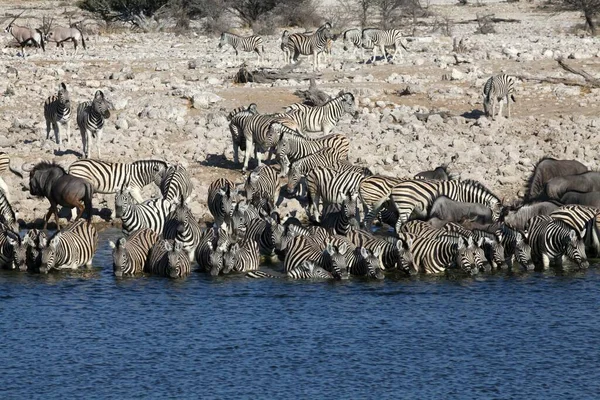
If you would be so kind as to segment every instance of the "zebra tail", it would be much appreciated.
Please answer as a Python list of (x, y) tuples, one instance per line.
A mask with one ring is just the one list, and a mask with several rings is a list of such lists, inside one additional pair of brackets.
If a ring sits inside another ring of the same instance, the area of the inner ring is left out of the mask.
[(85, 206), (85, 211), (87, 214), (87, 218), (88, 222), (91, 222), (92, 216), (92, 202), (93, 192), (94, 192), (92, 184), (90, 182), (86, 182), (85, 185), (85, 196), (84, 200)]
[(13, 167), (9, 165), (9, 170), (13, 173), (21, 178), (24, 178), (22, 174), (17, 170), (13, 168)]
[(511, 94), (511, 97), (512, 101), (516, 103), (516, 99), (514, 95), (515, 94)]
[(45, 52), (44, 37), (43, 33), (40, 29), (36, 29), (36, 33), (37, 31), (40, 35), (41, 40), (40, 41), (40, 45), (44, 52)]

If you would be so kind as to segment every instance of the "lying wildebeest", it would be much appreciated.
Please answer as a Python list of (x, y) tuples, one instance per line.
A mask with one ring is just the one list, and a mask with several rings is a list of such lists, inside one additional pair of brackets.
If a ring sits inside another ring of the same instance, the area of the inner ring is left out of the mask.
[(429, 171), (423, 171), (415, 175), (415, 178), (433, 179), (438, 180), (448, 180), (452, 179), (452, 175), (448, 172), (446, 163), (442, 165), (437, 167), (433, 170)]
[(505, 223), (512, 228), (522, 231), (524, 230), (529, 220), (534, 217), (540, 215), (548, 215), (560, 207), (560, 204), (548, 201), (546, 202), (540, 202), (523, 205), (515, 209), (508, 212), (504, 219)]
[(600, 191), (596, 191), (585, 193), (570, 191), (562, 195), (560, 202), (566, 205), (571, 204), (585, 205), (592, 207), (600, 208)]
[(590, 171), (575, 175), (573, 175), (556, 177), (547, 182), (545, 188), (546, 193), (549, 198), (559, 200), (566, 192), (573, 191), (584, 193), (600, 191), (600, 172), (593, 171)]
[(466, 220), (476, 221), (480, 223), (492, 223), (492, 213), (490, 209), (483, 204), (477, 203), (466, 203), (454, 201), (444, 196), (436, 198), (429, 213), (429, 218), (436, 218), (448, 222), (457, 222), (459, 223)]
[(71, 176), (59, 165), (55, 163), (47, 162), (42, 161), (34, 166), (30, 173), (29, 191), (32, 195), (40, 197), (46, 197), (50, 203), (50, 207), (48, 212), (45, 217), (44, 230), (50, 218), (54, 213), (56, 219), (57, 229), (60, 230), (59, 219), (57, 205), (71, 208), (76, 207), (79, 211), (76, 219), (78, 219), (83, 215), (84, 209), (87, 213), (87, 220), (90, 221), (92, 214), (92, 205), (93, 187), (89, 182), (81, 178)]
[(525, 201), (529, 202), (546, 199), (544, 190), (547, 182), (556, 177), (568, 175), (576, 175), (588, 171), (586, 166), (575, 160), (558, 160), (546, 157), (538, 161), (531, 176), (529, 177), (526, 188)]

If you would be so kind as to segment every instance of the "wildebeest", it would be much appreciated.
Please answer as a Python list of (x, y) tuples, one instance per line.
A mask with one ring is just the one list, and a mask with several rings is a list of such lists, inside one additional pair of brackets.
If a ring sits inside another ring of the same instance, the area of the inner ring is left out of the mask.
[(566, 205), (572, 204), (584, 205), (592, 207), (600, 208), (600, 191), (596, 191), (585, 193), (570, 191), (562, 195), (560, 202)]
[(448, 180), (452, 179), (451, 174), (447, 171), (448, 165), (444, 164), (437, 167), (433, 170), (429, 171), (423, 171), (415, 175), (415, 178), (433, 179), (440, 180)]
[(29, 190), (33, 196), (46, 197), (50, 203), (50, 207), (45, 217), (44, 228), (45, 230), (50, 217), (54, 214), (56, 219), (57, 229), (60, 229), (57, 205), (71, 208), (76, 207), (79, 211), (76, 219), (79, 219), (85, 210), (87, 213), (87, 220), (90, 221), (92, 214), (92, 205), (93, 187), (89, 182), (81, 178), (71, 176), (59, 165), (55, 163), (42, 161), (34, 166), (30, 172)]
[(589, 171), (586, 166), (575, 160), (560, 160), (546, 157), (538, 161), (531, 176), (529, 177), (526, 188), (525, 201), (529, 202), (539, 200), (545, 199), (544, 192), (545, 186), (547, 182), (556, 177), (568, 175), (574, 175)]
[(600, 191), (600, 172), (593, 171), (589, 171), (580, 174), (556, 177), (548, 181), (545, 188), (546, 193), (549, 198), (559, 200), (566, 192), (573, 191), (584, 193), (598, 191)]
[(435, 218), (449, 222), (461, 222), (465, 220), (475, 221), (481, 223), (492, 223), (492, 211), (486, 206), (479, 203), (466, 203), (454, 201), (442, 195), (435, 200), (429, 213), (429, 218)]
[(560, 207), (560, 204), (553, 202), (538, 202), (520, 206), (519, 208), (509, 211), (508, 215), (504, 218), (504, 222), (513, 229), (524, 230), (529, 220), (534, 217), (540, 215), (548, 215)]

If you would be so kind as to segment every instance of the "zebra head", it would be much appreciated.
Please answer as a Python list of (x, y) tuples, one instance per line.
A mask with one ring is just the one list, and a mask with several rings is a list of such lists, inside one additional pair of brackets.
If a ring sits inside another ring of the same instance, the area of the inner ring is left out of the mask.
[(226, 34), (224, 31), (220, 36), (219, 43), (218, 42), (218, 47), (220, 50), (223, 46), (227, 44), (226, 38)]
[(534, 266), (531, 255), (531, 248), (529, 244), (526, 240), (528, 235), (517, 232), (515, 235), (515, 256), (518, 262), (527, 270), (533, 270)]
[(476, 245), (474, 241), (472, 236), (468, 238), (466, 244), (464, 238), (460, 238), (457, 245), (457, 250), (455, 262), (462, 271), (469, 274), (475, 274), (478, 272), (480, 264), (482, 264), (476, 249)]
[[(408, 235), (401, 234), (398, 240), (395, 241), (395, 252), (396, 268), (405, 272), (411, 274), (411, 266), (414, 271), (414, 265), (412, 252), (411, 250), (413, 243), (412, 237)], [(416, 269), (413, 273), (417, 273)]]
[(134, 204), (134, 200), (129, 191), (127, 190), (120, 190), (116, 193), (115, 202), (115, 216), (118, 218), (122, 218), (123, 214), (127, 213), (132, 204)]
[(288, 182), (286, 186), (287, 192), (289, 195), (293, 195), (296, 191), (297, 187), (304, 175), (302, 173), (301, 167), (299, 163), (292, 163), (288, 170)]
[(194, 219), (189, 208), (181, 198), (181, 201), (176, 205), (174, 210), (170, 214), (169, 218), (169, 222), (176, 226), (176, 230), (178, 234), (183, 234), (190, 224), (190, 219)]
[[(223, 255), (224, 255), (223, 247), (220, 248), (216, 243), (210, 243), (210, 252), (209, 256), (210, 270), (209, 272), (211, 276), (218, 276), (220, 272), (224, 272), (225, 274), (224, 267)], [(227, 273), (231, 271), (228, 270)]]
[(578, 235), (575, 230), (570, 230), (569, 235), (563, 238), (563, 244), (566, 249), (566, 254), (568, 258), (572, 261), (576, 263), (579, 268), (589, 268), (589, 263), (586, 256), (585, 250), (585, 246), (584, 242), (582, 238), (585, 237), (586, 229), (581, 232), (581, 235)]
[(58, 245), (60, 238), (61, 233), (59, 232), (54, 235), (54, 236), (49, 242), (46, 247), (43, 248), (41, 256), (41, 264), (38, 272), (47, 274), (50, 270), (56, 266), (56, 254)]
[(340, 92), (339, 98), (341, 99), (341, 106), (344, 112), (350, 114), (355, 118), (359, 117), (358, 116), (358, 112), (356, 109), (356, 103), (355, 98), (353, 94), (349, 92)]
[(313, 279), (331, 279), (333, 278), (332, 274), (327, 271), (321, 267), (316, 265), (313, 261), (305, 260), (301, 263), (300, 268), (306, 272), (308, 278)]
[(504, 247), (498, 239), (498, 241), (485, 237), (484, 240), (484, 250), (487, 258), (492, 268), (497, 268), (505, 264)]
[(229, 215), (232, 213), (234, 205), (233, 204), (233, 199), (238, 192), (234, 189), (232, 193), (232, 188), (226, 184), (218, 190), (219, 199), (216, 200), (220, 203), (220, 208), (224, 215)]
[(9, 235), (7, 236), (7, 240), (10, 246), (12, 246), (13, 252), (13, 263), (12, 268), (21, 271), (27, 271), (27, 254), (28, 246), (26, 240), (21, 240), (18, 235)]
[(354, 190), (348, 190), (345, 194), (343, 190), (340, 190), (340, 194), (342, 198), (342, 210), (345, 216), (349, 219), (356, 219), (358, 206), (358, 199), (359, 195), (358, 191)]
[(67, 89), (66, 84), (62, 82), (59, 87), (57, 96), (58, 100), (61, 104), (65, 104), (69, 102), (70, 102), (69, 93)]
[(324, 253), (328, 258), (328, 262), (331, 267), (331, 272), (335, 279), (348, 279), (349, 275), (347, 263), (346, 254), (349, 251), (347, 243), (343, 243), (338, 246), (334, 245), (332, 242), (328, 241), (325, 248)]
[(118, 277), (122, 277), (123, 275), (130, 274), (132, 271), (129, 270), (130, 260), (129, 252), (125, 246), (126, 244), (126, 238), (122, 237), (116, 243), (109, 240), (109, 246), (113, 249), (112, 253), (113, 263), (113, 271), (114, 275)]
[(224, 267), (223, 272), (226, 273), (236, 269), (240, 257), (241, 249), (240, 244), (236, 242), (230, 245), (223, 255), (223, 261)]
[(365, 267), (368, 277), (374, 278), (380, 280), (385, 278), (381, 264), (380, 258), (380, 250), (377, 248), (373, 251), (367, 249), (361, 246), (360, 251), (361, 260), (360, 261)]
[(108, 100), (106, 99), (104, 94), (100, 89), (95, 92), (94, 98), (92, 102), (92, 106), (93, 110), (101, 115), (105, 119), (110, 118), (110, 110), (113, 110), (114, 108), (113, 104)]
[(183, 246), (181, 242), (175, 240), (173, 246), (170, 241), (165, 241), (165, 248), (167, 251), (167, 264), (166, 269), (167, 275), (171, 278), (175, 279), (183, 277), (187, 272), (187, 268), (184, 267), (187, 261), (189, 264), (189, 259), (187, 253), (183, 250)]

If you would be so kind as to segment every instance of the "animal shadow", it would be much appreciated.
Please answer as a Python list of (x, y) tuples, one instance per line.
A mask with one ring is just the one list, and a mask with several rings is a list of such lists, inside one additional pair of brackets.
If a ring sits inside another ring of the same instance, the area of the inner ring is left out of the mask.
[(461, 116), (467, 119), (478, 119), (482, 116), (484, 116), (484, 112), (478, 109), (474, 109), (476, 110), (471, 110), (473, 111), (463, 113)]
[(218, 167), (226, 169), (237, 170), (241, 170), (241, 164), (235, 163), (234, 161), (227, 159), (225, 155), (221, 154), (208, 154), (205, 160), (200, 162), (201, 165), (207, 166)]
[(83, 157), (83, 154), (79, 152), (69, 149), (65, 150), (54, 150), (54, 154), (55, 156), (74, 155), (78, 157), (78, 158)]

